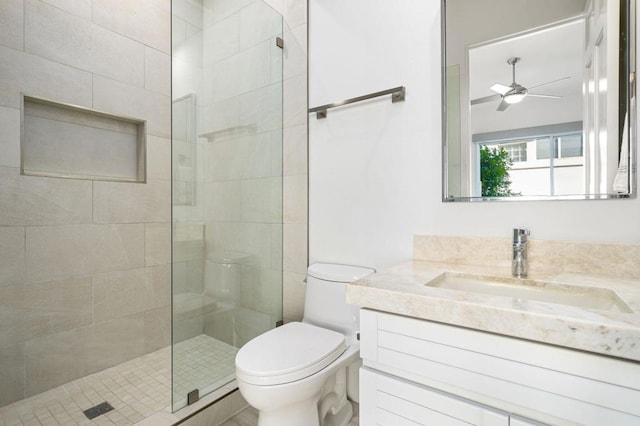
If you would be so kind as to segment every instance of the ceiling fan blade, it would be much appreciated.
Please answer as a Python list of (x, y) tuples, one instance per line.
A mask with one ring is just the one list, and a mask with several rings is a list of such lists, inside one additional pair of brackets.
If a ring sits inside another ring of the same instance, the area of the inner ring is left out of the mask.
[(538, 94), (534, 94), (528, 93), (528, 95), (526, 96), (533, 97), (545, 98), (558, 99), (562, 99), (562, 97), (560, 96), (550, 95)]
[(507, 108), (511, 105), (503, 100), (502, 100), (500, 104), (498, 106), (497, 111), (503, 111), (507, 109)]
[(484, 97), (471, 100), (470, 104), (473, 106), (474, 105), (490, 102), (501, 99), (501, 95), (497, 94), (493, 95), (492, 95)]
[(490, 87), (490, 91), (491, 90), (500, 94), (500, 95), (504, 95), (505, 94), (513, 88), (511, 87), (496, 83), (496, 84)]
[(529, 90), (533, 89), (547, 85), (565, 80), (572, 78), (569, 76), (555, 80), (536, 85), (528, 88)]

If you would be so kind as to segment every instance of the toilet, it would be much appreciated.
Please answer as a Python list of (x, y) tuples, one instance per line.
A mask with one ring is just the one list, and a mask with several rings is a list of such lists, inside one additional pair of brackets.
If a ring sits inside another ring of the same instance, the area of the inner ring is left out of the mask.
[(259, 411), (258, 426), (346, 426), (353, 415), (353, 408), (347, 397), (358, 403), (358, 370), (360, 363), (358, 334), (359, 328), (359, 310), (357, 306), (347, 304), (345, 300), (346, 284), (376, 272), (371, 268), (343, 265), (316, 263), (308, 267), (306, 297), (302, 322), (292, 322), (271, 330), (253, 339), (240, 349), (236, 357), (236, 377), (240, 391), (247, 402)]

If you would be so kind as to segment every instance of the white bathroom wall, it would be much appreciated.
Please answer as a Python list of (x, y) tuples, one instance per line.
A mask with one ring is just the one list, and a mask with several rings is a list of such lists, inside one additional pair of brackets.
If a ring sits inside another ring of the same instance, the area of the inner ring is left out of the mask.
[(331, 110), (326, 121), (309, 117), (310, 192), (309, 213), (310, 261), (331, 261), (362, 264), (383, 268), (412, 258), (412, 234), (459, 235), (493, 237), (509, 237), (513, 227), (525, 226), (531, 229), (533, 239), (631, 243), (640, 243), (640, 200), (570, 201), (467, 203), (443, 203), (441, 199), (442, 177), (441, 152), (441, 97), (440, 78), (441, 66), (439, 1), (370, 1), (310, 0), (309, 45), (309, 101), (310, 107), (400, 85), (408, 87), (406, 103), (393, 104), (387, 99)]
[(429, 205), (428, 188), (439, 186), (440, 165), (434, 166), (436, 155), (439, 163), (440, 89), (439, 48), (439, 20), (437, 2), (414, 0), (395, 2), (379, 0), (371, 1), (310, 0), (309, 106), (313, 107), (402, 85), (407, 87), (406, 102), (391, 104), (390, 96), (329, 111), (327, 119), (317, 120), (314, 115), (309, 115), (309, 168), (310, 190), (309, 218), (310, 262), (335, 262), (383, 268), (412, 258), (412, 237), (417, 229), (425, 229), (429, 223)]

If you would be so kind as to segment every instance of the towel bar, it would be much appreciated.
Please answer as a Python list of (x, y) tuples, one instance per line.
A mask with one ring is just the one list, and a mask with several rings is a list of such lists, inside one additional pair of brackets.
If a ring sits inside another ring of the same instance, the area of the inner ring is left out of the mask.
[(400, 86), (394, 88), (372, 93), (365, 95), (341, 101), (312, 108), (308, 110), (309, 113), (316, 112), (316, 119), (322, 119), (327, 117), (327, 110), (333, 108), (366, 100), (391, 94), (392, 95), (391, 99), (393, 103), (403, 101), (405, 100), (406, 90), (404, 86)]

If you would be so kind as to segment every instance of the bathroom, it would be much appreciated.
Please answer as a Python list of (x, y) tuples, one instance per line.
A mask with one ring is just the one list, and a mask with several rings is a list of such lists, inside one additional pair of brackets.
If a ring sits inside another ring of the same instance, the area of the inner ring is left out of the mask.
[[(510, 267), (510, 240), (513, 227), (531, 230), (530, 273), (566, 264), (583, 273), (606, 274), (630, 280), (640, 279), (638, 249), (640, 242), (639, 202), (637, 198), (577, 201), (443, 202), (441, 2), (412, 0), (401, 2), (317, 0), (141, 0), (3, 0), (0, 10), (0, 188), (0, 424), (169, 424), (220, 425), (237, 413), (256, 423), (235, 385), (233, 358), (238, 347), (281, 322), (299, 321), (303, 317), (308, 266), (318, 262), (357, 265), (382, 271), (413, 259)], [(48, 157), (33, 157), (29, 168), (22, 150), (22, 108), (35, 110), (79, 105), (91, 121), (99, 110), (127, 128), (144, 127), (145, 142), (129, 137), (128, 150), (83, 156), (80, 149), (70, 163), (56, 164), (63, 176), (42, 168)], [(120, 366), (137, 373), (121, 410), (106, 383), (97, 392), (82, 388)], [(321, 121), (308, 108), (399, 86), (407, 88), (404, 102), (390, 103), (388, 97), (331, 110)], [(185, 344), (201, 342), (221, 349), (215, 361), (194, 358), (203, 351)], [(81, 411), (107, 400), (116, 408), (89, 421)], [(78, 409), (70, 413), (64, 400), (57, 405), (53, 390), (70, 383), (64, 391)], [(123, 167), (92, 172), (107, 154)], [(626, 374), (637, 378), (637, 363)], [(68, 169), (76, 164), (90, 170)], [(207, 288), (210, 281), (224, 284)], [(273, 39), (282, 38), (282, 49)]]

